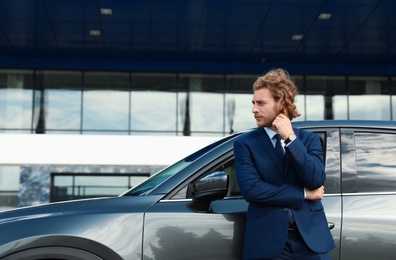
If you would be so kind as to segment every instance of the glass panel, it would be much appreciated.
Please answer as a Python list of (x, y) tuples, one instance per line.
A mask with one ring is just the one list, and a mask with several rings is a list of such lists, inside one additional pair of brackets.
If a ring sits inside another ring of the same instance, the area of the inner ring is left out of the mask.
[(0, 130), (0, 133), (6, 133), (21, 134), (31, 134), (31, 130)]
[(236, 132), (246, 130), (257, 126), (252, 111), (252, 94), (226, 94), (226, 122), (225, 120), (226, 128), (226, 135), (232, 132)]
[(190, 108), (191, 128), (191, 132), (224, 132), (224, 94), (217, 93), (213, 93), (192, 92), (190, 95)]
[(98, 130), (94, 131), (86, 130), (81, 134), (86, 135), (128, 135), (130, 134), (126, 131), (120, 131), (104, 130)]
[(83, 130), (121, 130), (128, 131), (129, 127), (129, 73), (91, 72), (87, 72), (84, 77), (83, 110)]
[[(339, 76), (306, 76), (306, 85), (305, 87), (306, 93), (317, 97), (312, 98), (307, 98), (307, 119), (312, 120), (329, 119), (327, 120), (336, 119), (347, 119), (346, 86), (346, 82), (345, 77)], [(322, 95), (322, 98), (321, 98), (317, 95)]]
[(306, 120), (306, 102), (305, 97), (306, 99), (305, 91), (305, 87), (303, 81), (303, 76), (299, 75), (290, 75), (294, 83), (297, 87), (298, 91), (298, 94), (295, 99), (295, 103), (297, 107), (297, 111), (299, 112), (300, 116), (292, 120), (295, 121), (302, 121)]
[(348, 119), (348, 99), (347, 95), (335, 95), (332, 99), (334, 119), (337, 120)]
[(305, 93), (304, 78), (302, 75), (290, 75), (290, 76), (292, 80), (296, 86), (300, 94)]
[(0, 166), (0, 211), (17, 207), (19, 203), (18, 193), (19, 189), (19, 183), (20, 173), (19, 166)]
[(125, 174), (127, 175), (104, 174), (99, 175), (97, 174), (88, 174), (84, 175), (78, 174), (53, 175), (53, 184), (51, 188), (51, 201), (60, 201), (84, 198), (103, 196), (117, 196), (125, 192), (130, 188), (142, 182), (148, 178), (148, 174), (143, 175)]
[(72, 135), (77, 134), (81, 134), (80, 130), (76, 131), (69, 130), (71, 131), (63, 130), (46, 130), (46, 134), (74, 134)]
[(226, 75), (226, 86), (227, 92), (225, 96), (226, 101), (225, 108), (225, 134), (228, 134), (232, 132), (236, 132), (256, 127), (256, 123), (253, 116), (252, 111), (252, 103), (251, 103), (253, 92), (253, 84), (257, 77), (253, 75)]
[(69, 175), (67, 176), (55, 176), (54, 179), (53, 185), (56, 186), (72, 186), (73, 184), (73, 176), (69, 176)]
[(349, 82), (349, 109), (350, 119), (361, 119), (384, 120), (390, 120), (390, 103), (389, 90), (387, 80), (385, 77), (350, 77)]
[(253, 84), (255, 80), (256, 80), (258, 76), (254, 75), (226, 75), (226, 87), (227, 93), (240, 93), (249, 94), (253, 95)]
[(73, 199), (73, 188), (74, 176), (54, 176), (52, 185), (51, 190), (51, 202), (58, 201), (64, 201), (68, 200)]
[(370, 133), (356, 133), (355, 136), (357, 169), (358, 175), (358, 192), (392, 192), (396, 191), (396, 166), (394, 156), (396, 153), (396, 135), (392, 134)]
[(185, 131), (183, 135), (193, 135), (200, 132), (203, 133), (222, 133), (225, 131), (224, 116), (225, 118), (224, 109), (224, 92), (223, 75), (186, 74), (182, 74), (180, 77), (181, 89), (187, 93), (186, 100), (180, 102), (186, 104), (184, 108), (186, 112), (184, 122), (189, 119), (185, 125), (191, 131)]
[(297, 95), (295, 99), (295, 103), (297, 107), (297, 111), (299, 112), (300, 116), (292, 120), (295, 121), (302, 121), (306, 120), (306, 116), (305, 101), (305, 97), (307, 96), (303, 95), (299, 94), (300, 95)]
[(74, 192), (74, 196), (80, 197), (95, 196), (107, 196), (111, 195), (116, 196), (129, 189), (128, 182), (128, 176), (75, 176)]
[(390, 120), (390, 100), (389, 96), (371, 95), (364, 96), (350, 96), (349, 99), (350, 115), (350, 119), (375, 120)]
[(324, 96), (320, 95), (306, 95), (306, 114), (305, 119), (308, 120), (323, 120), (324, 118)]
[(132, 91), (131, 100), (131, 131), (170, 131), (175, 132), (176, 128), (176, 93), (157, 91)]
[(45, 110), (45, 125), (46, 129), (63, 129), (76, 130), (80, 131), (81, 125), (81, 97), (82, 79), (81, 72), (55, 71), (38, 71), (36, 74), (36, 85), (39, 86), (44, 87), (45, 96), (45, 102), (44, 106)]
[(131, 131), (172, 131), (174, 136), (176, 130), (177, 102), (177, 94), (176, 90), (177, 84), (176, 74), (132, 74), (132, 80), (131, 107), (131, 118), (130, 127)]
[(396, 120), (396, 78), (392, 78), (391, 83), (391, 93), (392, 101), (391, 99), (392, 107), (392, 116), (391, 120)]
[(190, 114), (189, 103), (189, 99), (187, 99), (187, 93), (189, 92), (179, 92), (178, 95), (178, 112), (179, 112), (177, 116), (177, 131), (178, 135), (188, 136), (191, 135), (191, 125)]
[(32, 89), (33, 87), (33, 75), (32, 71), (12, 70), (1, 70), (0, 75), (0, 128), (16, 128), (31, 129), (32, 125), (32, 115), (33, 93)]
[(340, 192), (341, 185), (340, 176), (340, 147), (339, 130), (337, 129), (327, 131), (326, 135), (318, 134), (321, 138), (322, 144), (325, 149), (324, 153), (325, 161), (325, 167), (326, 175), (325, 186), (326, 194), (336, 193)]

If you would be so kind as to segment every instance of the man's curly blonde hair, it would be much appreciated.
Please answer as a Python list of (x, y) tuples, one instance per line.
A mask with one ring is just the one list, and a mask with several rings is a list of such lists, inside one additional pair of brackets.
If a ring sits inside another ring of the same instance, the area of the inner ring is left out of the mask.
[(268, 88), (272, 94), (276, 102), (281, 102), (281, 103), (285, 110), (284, 113), (292, 120), (300, 115), (297, 110), (297, 106), (294, 104), (296, 95), (298, 94), (298, 90), (292, 79), (287, 71), (282, 69), (274, 69), (257, 78), (253, 85), (253, 91), (255, 91), (264, 88)]

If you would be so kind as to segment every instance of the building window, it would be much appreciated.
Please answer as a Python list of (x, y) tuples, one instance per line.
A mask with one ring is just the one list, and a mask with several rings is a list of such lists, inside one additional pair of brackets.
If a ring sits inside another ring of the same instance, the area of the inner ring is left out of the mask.
[(345, 77), (341, 76), (306, 76), (306, 84), (305, 88), (307, 97), (306, 96), (307, 118), (309, 120), (320, 120), (324, 119), (328, 120), (335, 119), (347, 119), (347, 99), (346, 82)]
[(88, 134), (95, 133), (101, 133), (101, 130), (112, 131), (118, 134), (127, 134), (129, 129), (129, 96), (130, 94), (129, 73), (113, 72), (85, 72), (84, 77), (83, 108), (82, 121), (83, 131)]
[(383, 77), (349, 77), (348, 94), (349, 92), (349, 119), (363, 119), (390, 120), (390, 95), (387, 78)]
[[(36, 73), (35, 82), (38, 89), (43, 89), (43, 93), (44, 103), (42, 109), (44, 109), (44, 114), (41, 115), (45, 128), (45, 133), (80, 133), (81, 128), (82, 88), (82, 73), (77, 71), (38, 71)], [(38, 103), (37, 107), (41, 107)]]
[(223, 135), (225, 130), (224, 117), (225, 119), (224, 108), (224, 91), (225, 93), (223, 75), (186, 74), (180, 74), (179, 78), (180, 89), (182, 93), (186, 94), (179, 99), (180, 109), (181, 113), (180, 114), (182, 124), (178, 130), (183, 132), (183, 135)]
[(253, 116), (252, 111), (252, 105), (253, 83), (257, 77), (252, 75), (226, 75), (226, 85), (225, 108), (225, 134), (245, 130), (256, 126), (256, 122)]
[(391, 108), (392, 118), (390, 119), (395, 120), (396, 120), (396, 78), (392, 78), (391, 83), (391, 102), (392, 106)]
[(130, 116), (130, 128), (131, 134), (151, 134), (176, 135), (177, 119), (177, 100), (178, 96), (177, 91), (177, 79), (176, 74), (161, 74), (139, 73), (132, 73), (131, 111)]
[(127, 174), (129, 173), (117, 174), (112, 173), (106, 174), (102, 173), (98, 174), (91, 173), (87, 174), (80, 173), (51, 173), (50, 198), (50, 202), (80, 199), (98, 197), (118, 196), (119, 195), (146, 179), (151, 175), (149, 173)]
[(0, 70), (0, 77), (0, 129), (8, 129), (12, 131), (30, 133), (32, 128), (33, 91), (33, 71), (17, 70)]

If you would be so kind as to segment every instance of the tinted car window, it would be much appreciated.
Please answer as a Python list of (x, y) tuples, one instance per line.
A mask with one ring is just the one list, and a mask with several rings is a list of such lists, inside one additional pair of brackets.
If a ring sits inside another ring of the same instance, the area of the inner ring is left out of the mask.
[(330, 129), (326, 132), (317, 132), (317, 133), (321, 139), (323, 148), (323, 154), (324, 158), (326, 175), (325, 188), (325, 194), (336, 194), (340, 193), (340, 154), (339, 133), (339, 129)]
[(201, 149), (185, 158), (174, 164), (168, 167), (157, 173), (141, 183), (131, 189), (121, 196), (136, 196), (145, 195), (155, 188), (161, 183), (167, 179), (180, 171), (185, 168), (192, 163), (197, 159), (214, 148), (226, 142), (234, 136), (228, 136)]
[(380, 133), (355, 133), (356, 156), (357, 166), (357, 176), (358, 192), (387, 192), (396, 191), (396, 161), (395, 157), (396, 151), (396, 134)]
[(239, 188), (236, 179), (235, 168), (234, 163), (234, 159), (229, 159), (229, 157), (226, 157), (225, 159), (218, 164), (217, 164), (212, 168), (199, 174), (194, 180), (186, 185), (181, 189), (173, 196), (172, 195), (172, 199), (181, 199), (192, 198), (191, 189), (192, 186), (195, 181), (199, 180), (199, 178), (210, 172), (222, 171), (228, 174), (229, 176), (229, 184), (227, 196), (240, 196)]
[[(339, 153), (339, 139), (338, 130), (331, 130), (327, 131), (311, 131), (319, 136), (321, 141), (326, 168), (326, 180), (325, 184), (326, 190), (326, 194), (334, 194), (340, 192)], [(239, 197), (241, 196), (238, 184), (236, 178), (235, 166), (234, 164), (235, 162), (233, 158), (231, 159), (225, 155), (224, 160), (220, 160), (215, 166), (206, 171), (201, 173), (201, 176), (209, 172), (216, 171), (223, 171), (229, 175), (229, 185), (228, 190), (227, 197)], [(181, 189), (174, 195), (173, 194), (172, 199), (180, 199), (191, 198), (190, 188), (194, 181), (195, 181), (200, 177), (196, 177), (192, 182), (186, 185)]]

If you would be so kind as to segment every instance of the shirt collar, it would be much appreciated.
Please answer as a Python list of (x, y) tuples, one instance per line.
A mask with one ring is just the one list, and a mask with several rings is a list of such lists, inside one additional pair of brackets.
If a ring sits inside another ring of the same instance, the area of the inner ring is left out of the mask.
[(268, 135), (271, 140), (273, 138), (275, 134), (278, 134), (271, 129), (267, 127), (264, 127), (264, 129)]

